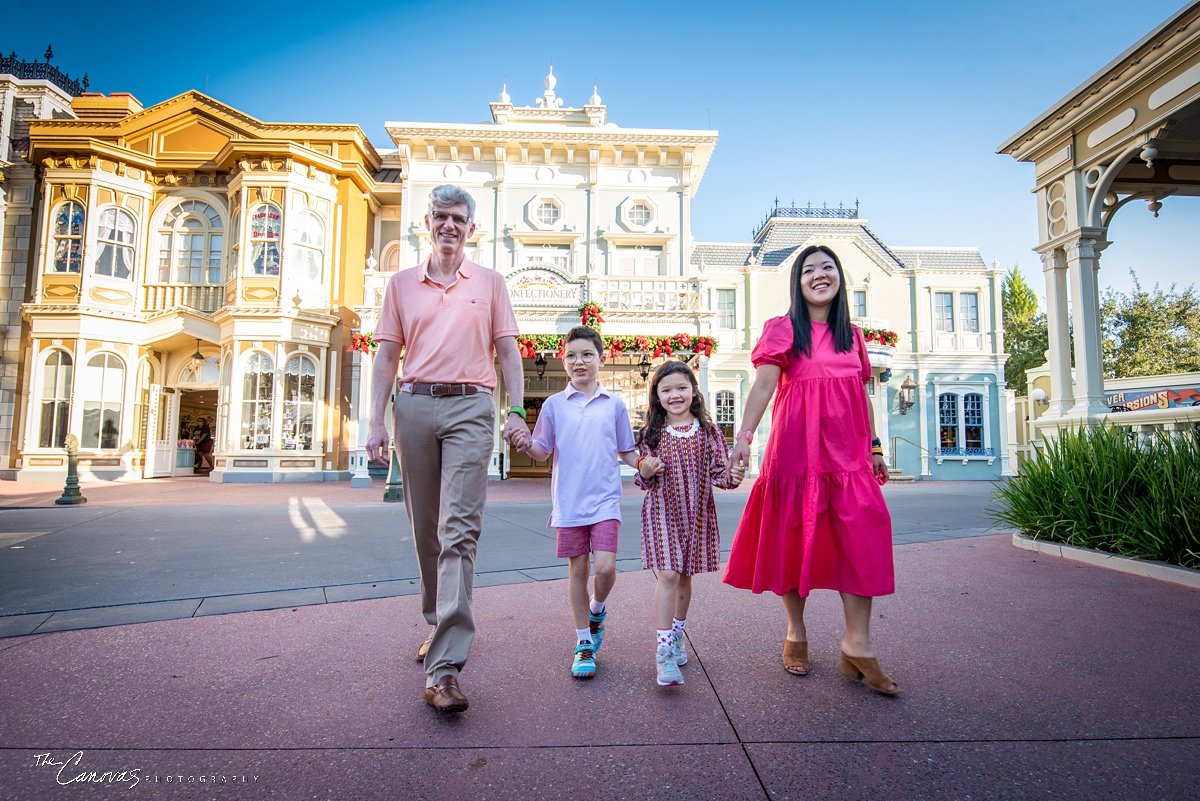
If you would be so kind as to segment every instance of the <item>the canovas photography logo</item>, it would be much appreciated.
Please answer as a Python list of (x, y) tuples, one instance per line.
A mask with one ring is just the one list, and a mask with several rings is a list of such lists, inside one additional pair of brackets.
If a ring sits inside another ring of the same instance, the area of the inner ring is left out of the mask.
[(132, 789), (142, 783), (169, 784), (238, 785), (259, 783), (259, 776), (193, 772), (164, 774), (150, 773), (139, 767), (122, 767), (114, 770), (111, 766), (93, 767), (91, 758), (85, 766), (85, 752), (81, 750), (64, 757), (60, 757), (48, 752), (34, 755), (34, 767), (52, 773), (56, 783), (62, 786), (96, 784), (108, 786), (121, 786)]

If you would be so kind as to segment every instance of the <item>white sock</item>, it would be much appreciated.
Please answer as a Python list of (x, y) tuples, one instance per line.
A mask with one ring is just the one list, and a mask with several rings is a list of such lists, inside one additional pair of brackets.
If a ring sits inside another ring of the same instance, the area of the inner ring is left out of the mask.
[(590, 630), (590, 628), (586, 628), (576, 630), (577, 637), (576, 638), (576, 642), (584, 642), (591, 643), (593, 642)]
[(678, 618), (674, 618), (673, 621), (672, 631), (681, 634), (684, 632), (686, 621)]
[(660, 649), (672, 649), (674, 645), (674, 637), (672, 629), (657, 629), (657, 647)]
[(603, 614), (606, 606), (605, 602), (596, 600), (592, 597), (589, 604), (590, 613), (597, 615)]

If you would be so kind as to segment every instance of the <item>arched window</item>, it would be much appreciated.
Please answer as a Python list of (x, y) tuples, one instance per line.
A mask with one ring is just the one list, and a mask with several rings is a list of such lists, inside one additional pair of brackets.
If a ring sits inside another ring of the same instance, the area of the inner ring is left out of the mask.
[(269, 449), (271, 444), (274, 377), (273, 359), (263, 353), (252, 353), (247, 360), (244, 376), (243, 389), (242, 448), (246, 450)]
[(242, 232), (242, 214), (240, 208), (234, 211), (230, 234), (231, 238), (231, 260), (230, 262), (234, 269), (239, 269), (241, 248)]
[(296, 277), (307, 282), (320, 283), (323, 276), (324, 239), (324, 224), (319, 216), (312, 211), (302, 210), (294, 214), (293, 221), (296, 238), (294, 242), (296, 258)]
[(81, 271), (85, 217), (83, 205), (77, 202), (69, 201), (58, 206), (53, 217), (53, 246), (54, 254), (53, 271), (60, 273), (77, 273)]
[(125, 372), (124, 362), (114, 354), (100, 353), (91, 357), (83, 369), (81, 376), (80, 396), (83, 400), (83, 419), (80, 446), (86, 448), (115, 449), (119, 447)]
[(251, 208), (250, 216), (251, 273), (255, 275), (268, 276), (279, 276), (280, 252), (279, 248), (282, 226), (282, 212), (276, 207), (269, 204), (260, 204)]
[(399, 244), (393, 244), (388, 246), (384, 253), (381, 267), (382, 271), (389, 272), (395, 272), (399, 269), (400, 249)]
[(134, 265), (134, 248), (135, 224), (133, 216), (123, 209), (112, 207), (100, 212), (98, 237), (100, 252), (94, 267), (94, 273), (126, 280), (131, 277)]
[(198, 365), (190, 365), (183, 370), (179, 379), (179, 383), (196, 383), (217, 384), (219, 377), (219, 357), (213, 356), (207, 358)]
[(958, 395), (951, 393), (939, 394), (938, 403), (939, 427), (939, 454), (952, 455), (956, 454), (959, 446), (958, 425)]
[(715, 422), (721, 430), (727, 441), (733, 443), (735, 434), (736, 414), (734, 392), (726, 390), (716, 392), (714, 408), (715, 414)]
[(964, 431), (963, 442), (967, 455), (984, 455), (984, 432), (983, 399), (982, 395), (977, 393), (968, 393), (963, 398), (963, 413)]
[(47, 358), (44, 366), (41, 396), (41, 419), (39, 437), (39, 448), (65, 448), (70, 411), (70, 399), (72, 384), (72, 372), (73, 362), (70, 354), (61, 350), (54, 350)]
[(937, 455), (941, 457), (994, 457), (994, 450), (986, 445), (988, 438), (986, 428), (987, 413), (984, 395), (978, 392), (966, 392), (962, 394), (947, 392), (938, 395), (939, 445)]
[(312, 450), (314, 425), (316, 369), (313, 361), (303, 356), (294, 356), (286, 363), (283, 388), (282, 448), (286, 450)]
[(210, 204), (197, 200), (185, 200), (178, 203), (165, 217), (159, 229), (159, 282), (200, 285), (215, 285), (221, 283), (223, 242), (223, 226), (220, 214)]

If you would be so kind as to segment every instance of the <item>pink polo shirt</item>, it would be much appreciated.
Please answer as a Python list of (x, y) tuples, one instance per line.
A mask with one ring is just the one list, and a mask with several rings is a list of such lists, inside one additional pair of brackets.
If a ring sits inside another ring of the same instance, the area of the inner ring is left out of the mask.
[(427, 275), (428, 259), (416, 267), (397, 272), (389, 281), (379, 319), (373, 334), (375, 339), (395, 342), (405, 347), (402, 372), (404, 382), (433, 383), (469, 383), (496, 389), (494, 341), (498, 338), (517, 335), (519, 330), (503, 278), (498, 272), (480, 266), (464, 258), (451, 285), (445, 288)]

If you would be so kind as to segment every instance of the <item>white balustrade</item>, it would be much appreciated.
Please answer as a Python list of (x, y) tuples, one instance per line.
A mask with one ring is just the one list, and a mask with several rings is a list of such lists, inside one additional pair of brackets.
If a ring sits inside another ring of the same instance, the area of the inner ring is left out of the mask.
[(203, 313), (213, 313), (224, 305), (225, 287), (166, 284), (146, 284), (143, 288), (143, 310), (147, 312), (158, 312), (187, 307)]
[(671, 312), (693, 312), (702, 310), (700, 286), (697, 280), (685, 278), (643, 277), (612, 277), (593, 279), (591, 296), (605, 311), (648, 311)]

